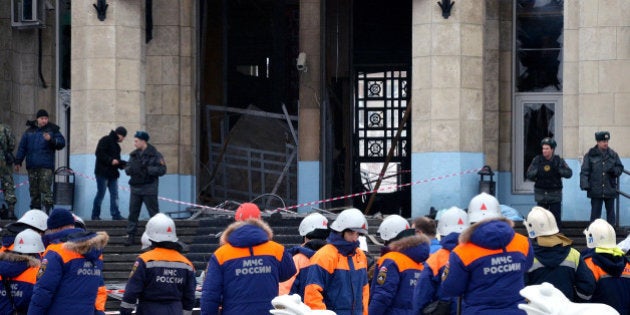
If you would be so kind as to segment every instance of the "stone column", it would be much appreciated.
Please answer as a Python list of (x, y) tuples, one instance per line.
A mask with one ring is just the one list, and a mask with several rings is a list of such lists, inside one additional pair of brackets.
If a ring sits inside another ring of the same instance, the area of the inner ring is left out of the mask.
[[(300, 52), (306, 53), (307, 71), (300, 71), (298, 132), (299, 137), (298, 172), (298, 203), (320, 200), (320, 109), (319, 102), (321, 98), (320, 89), (321, 84), (320, 79), (321, 74), (320, 55), (320, 0), (300, 0)], [(308, 209), (298, 209), (302, 212)]]
[[(123, 155), (128, 154), (133, 148), (133, 134), (136, 130), (145, 129), (145, 74), (144, 13), (142, 0), (109, 0), (106, 19), (100, 22), (91, 1), (73, 1), (71, 9), (72, 20), (71, 49), (71, 85), (72, 89), (71, 108), (71, 131), (69, 147), (71, 156), (71, 166), (77, 173), (75, 185), (75, 205), (80, 205), (76, 210), (79, 215), (90, 218), (91, 206), (95, 191), (95, 182), (87, 176), (93, 176), (95, 158), (94, 153), (98, 140), (119, 125), (125, 126), (129, 133), (127, 139), (121, 144)], [(120, 191), (120, 207), (124, 215), (127, 210), (128, 194)], [(107, 217), (109, 213), (109, 203), (107, 197), (102, 207), (102, 216)], [(119, 184), (126, 186), (126, 180), (122, 177)]]
[[(485, 121), (484, 116), (483, 66), (484, 42), (485, 1), (457, 1), (448, 19), (443, 18), (441, 8), (433, 1), (413, 0), (412, 85), (411, 107), (413, 105), (412, 124), (412, 181), (416, 181), (434, 178), (438, 179), (422, 184), (414, 185), (412, 189), (412, 215), (417, 216), (425, 214), (431, 206), (442, 208), (453, 206), (466, 207), (471, 197), (477, 193), (479, 177), (475, 174), (460, 174), (478, 168), (484, 165), (483, 142)], [(440, 180), (439, 176), (457, 174)]]

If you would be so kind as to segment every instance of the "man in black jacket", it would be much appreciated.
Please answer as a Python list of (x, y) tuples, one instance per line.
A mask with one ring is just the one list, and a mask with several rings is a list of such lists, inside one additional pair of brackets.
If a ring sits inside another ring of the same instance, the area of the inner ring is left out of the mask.
[(562, 182), (562, 178), (571, 178), (573, 173), (563, 158), (555, 154), (556, 142), (553, 138), (548, 137), (541, 139), (541, 144), (542, 154), (536, 156), (532, 161), (526, 172), (527, 179), (531, 180), (535, 182), (534, 189), (536, 205), (548, 210), (553, 214), (558, 226), (562, 228), (561, 213), (562, 191), (563, 186)]
[(110, 199), (110, 213), (113, 220), (124, 220), (125, 218), (121, 216), (118, 203), (118, 187), (119, 169), (124, 168), (126, 162), (122, 160), (120, 155), (121, 149), (119, 143), (123, 141), (127, 134), (127, 130), (121, 126), (113, 130), (106, 136), (102, 137), (99, 141), (95, 153), (96, 157), (95, 170), (95, 174), (97, 186), (97, 193), (94, 199), (91, 220), (100, 220), (101, 206), (106, 190), (109, 189)]
[(617, 153), (607, 146), (610, 138), (610, 133), (606, 131), (595, 132), (595, 137), (597, 144), (586, 153), (583, 159), (580, 176), (580, 188), (587, 191), (587, 195), (591, 200), (591, 213), (590, 222), (601, 217), (602, 204), (604, 204), (606, 209), (606, 218), (609, 223), (614, 226), (616, 222), (614, 208), (614, 200), (617, 196), (617, 178), (622, 174), (624, 167)]
[(128, 238), (125, 244), (127, 246), (131, 245), (135, 243), (135, 236), (137, 229), (137, 224), (142, 205), (144, 203), (151, 217), (159, 212), (159, 207), (157, 195), (159, 182), (158, 178), (166, 173), (166, 164), (162, 155), (155, 147), (148, 143), (149, 139), (149, 134), (145, 131), (137, 131), (134, 136), (134, 145), (136, 149), (130, 154), (130, 158), (125, 168), (126, 174), (130, 176), (129, 184), (130, 188), (129, 214), (127, 230)]

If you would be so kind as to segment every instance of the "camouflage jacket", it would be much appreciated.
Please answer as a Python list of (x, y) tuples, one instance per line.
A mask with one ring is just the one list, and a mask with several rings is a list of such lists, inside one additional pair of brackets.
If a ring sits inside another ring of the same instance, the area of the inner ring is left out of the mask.
[(5, 166), (7, 161), (7, 153), (12, 155), (15, 148), (15, 137), (12, 131), (9, 126), (4, 124), (0, 123), (0, 165)]

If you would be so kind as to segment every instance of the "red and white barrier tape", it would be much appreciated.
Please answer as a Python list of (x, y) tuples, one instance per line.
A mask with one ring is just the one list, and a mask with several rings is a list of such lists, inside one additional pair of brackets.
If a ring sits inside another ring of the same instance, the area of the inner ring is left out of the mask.
[[(424, 179), (413, 182), (405, 183), (397, 185), (391, 185), (379, 188), (378, 190), (373, 190), (360, 192), (342, 196), (338, 196), (330, 198), (314, 201), (298, 204), (282, 208), (275, 208), (276, 211), (295, 209), (325, 203), (352, 198), (365, 195), (381, 192), (393, 191), (399, 188), (442, 180), (470, 174), (475, 174), (482, 168), (476, 168), (454, 173)], [(199, 208), (214, 210), (218, 211), (233, 212), (232, 210), (223, 209), (209, 206), (158, 196), (158, 199), (175, 204), (184, 205)], [(96, 181), (95, 177), (90, 175), (84, 174), (80, 172), (72, 171), (73, 174), (92, 181)], [(16, 188), (28, 184), (28, 180), (15, 185)], [(129, 187), (119, 185), (120, 190), (130, 191)]]

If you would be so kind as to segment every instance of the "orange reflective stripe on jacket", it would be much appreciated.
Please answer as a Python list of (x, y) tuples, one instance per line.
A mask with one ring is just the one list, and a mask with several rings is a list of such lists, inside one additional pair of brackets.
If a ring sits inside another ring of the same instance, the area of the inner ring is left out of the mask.
[(431, 269), (433, 276), (437, 276), (441, 268), (446, 265), (449, 259), (450, 253), (450, 251), (446, 249), (442, 248), (429, 256), (429, 257), (426, 261), (426, 265)]
[(519, 252), (526, 256), (529, 254), (529, 243), (526, 237), (519, 234), (515, 234), (511, 242), (506, 246), (505, 250), (501, 249), (490, 249), (484, 248), (469, 242), (458, 245), (453, 251), (458, 255), (464, 266), (468, 266), (471, 263), (482, 257), (509, 252)]
[(105, 286), (100, 286), (98, 289), (96, 298), (95, 303), (95, 309), (98, 311), (105, 311), (105, 307), (107, 299), (107, 291)]
[[(18, 281), (33, 284), (35, 284), (36, 280), (36, 277), (39, 270), (39, 267), (30, 267), (26, 269), (26, 270), (16, 277), (9, 280), (14, 281)], [(0, 281), (2, 279), (1, 275), (0, 277)]]
[(297, 271), (295, 275), (293, 275), (290, 279), (283, 282), (280, 282), (279, 287), (279, 295), (289, 294), (295, 280), (300, 272), (300, 270), (307, 267), (311, 265), (310, 260), (307, 256), (301, 253), (298, 253), (292, 257)]
[(64, 243), (56, 243), (58, 244), (53, 244), (49, 245), (44, 253), (44, 257), (49, 251), (53, 251), (59, 254), (60, 258), (61, 257), (64, 264), (71, 260), (84, 258), (85, 257), (81, 254), (77, 252), (67, 249), (63, 247)]
[(380, 267), (385, 259), (393, 260), (396, 264), (400, 273), (409, 269), (414, 269), (423, 270), (424, 266), (422, 262), (417, 263), (410, 258), (404, 254), (400, 252), (389, 252), (380, 258), (378, 267)]
[(179, 262), (184, 263), (192, 267), (194, 267), (192, 263), (184, 256), (176, 250), (163, 248), (159, 247), (154, 248), (154, 249), (137, 256), (145, 262), (152, 261), (160, 261)]
[(282, 257), (284, 253), (284, 247), (277, 243), (272, 241), (268, 241), (268, 242), (257, 245), (250, 248), (248, 247), (235, 247), (228, 243), (224, 244), (221, 248), (214, 253), (214, 254), (220, 266), (226, 261), (233, 259), (243, 258), (253, 256), (262, 256), (267, 255), (275, 257), (278, 261), (282, 261)]

